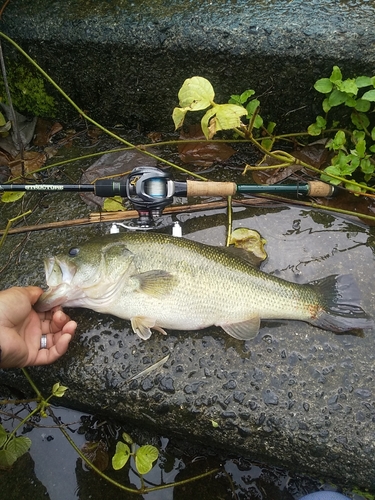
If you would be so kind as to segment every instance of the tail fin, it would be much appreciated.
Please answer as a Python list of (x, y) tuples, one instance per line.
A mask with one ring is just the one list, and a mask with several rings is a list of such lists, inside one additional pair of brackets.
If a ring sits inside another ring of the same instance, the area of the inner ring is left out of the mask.
[(350, 275), (332, 275), (309, 284), (321, 295), (324, 306), (324, 310), (310, 323), (321, 328), (339, 333), (347, 331), (361, 330), (368, 330), (374, 328), (374, 323), (370, 316), (360, 307), (360, 292), (352, 276)]

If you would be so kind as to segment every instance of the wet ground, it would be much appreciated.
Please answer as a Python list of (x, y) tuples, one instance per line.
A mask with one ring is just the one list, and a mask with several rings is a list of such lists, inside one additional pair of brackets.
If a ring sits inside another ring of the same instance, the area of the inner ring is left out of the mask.
[[(365, 433), (373, 418), (372, 385), (366, 366), (373, 365), (371, 338), (332, 335), (309, 327), (295, 327), (291, 344), (286, 343), (291, 334), (290, 325), (265, 325), (255, 346), (236, 347), (227, 337), (216, 330), (190, 333), (186, 337), (173, 333), (161, 342), (156, 337), (144, 346), (116, 319), (100, 318), (86, 311), (73, 311), (81, 325), (79, 345), (72, 346), (70, 372), (74, 372), (82, 359), (87, 363), (87, 376), (93, 376), (88, 356), (92, 352), (103, 359), (109, 390), (146, 367), (166, 349), (176, 357), (167, 367), (185, 401), (199, 408), (207, 406), (208, 415), (218, 419), (223, 427), (222, 435), (229, 434), (230, 422), (239, 418), (244, 436), (253, 413), (259, 418), (258, 426), (264, 436), (280, 432), (274, 416), (288, 408), (290, 429), (306, 442), (299, 450), (308, 450), (310, 419), (316, 417), (313, 435), (324, 448), (328, 431), (320, 426), (321, 422), (329, 423), (337, 446), (347, 448), (346, 440), (351, 441), (350, 431), (345, 427), (348, 414), (366, 447), (366, 455), (371, 453), (370, 435)], [(304, 282), (334, 273), (353, 273), (364, 292), (363, 305), (369, 312), (373, 311), (372, 271), (374, 246), (372, 232), (362, 224), (310, 209), (278, 205), (266, 208), (235, 207), (233, 216), (234, 226), (256, 228), (267, 241), (268, 259), (263, 269), (295, 282)], [(201, 498), (249, 498), (269, 500), (296, 500), (306, 493), (320, 488), (320, 482), (278, 467), (268, 467), (261, 461), (251, 462), (237, 454), (215, 456), (215, 452), (186, 444), (181, 437), (177, 442), (172, 434), (153, 435), (140, 431), (129, 424), (124, 430), (137, 436), (137, 443), (153, 442), (165, 452), (149, 480), (155, 482), (193, 475), (198, 469), (220, 466), (220, 471), (210, 479), (174, 491), (173, 498), (190, 498), (199, 491)], [(26, 479), (33, 488), (39, 480), (46, 488), (51, 499), (66, 498), (66, 473), (70, 478), (71, 498), (102, 497), (106, 495), (110, 487), (77, 465), (75, 452), (67, 451), (53, 429), (37, 428), (29, 432), (34, 444), (30, 455), (36, 466), (25, 456), (30, 472)], [(109, 230), (109, 222), (88, 227), (57, 229), (44, 233), (42, 241), (34, 232), (8, 236), (0, 256), (1, 281), (4, 288), (14, 284), (43, 283), (41, 256), (54, 254), (87, 239), (91, 233), (102, 234)], [(2, 228), (7, 220), (31, 208), (33, 212), (25, 224), (45, 224), (67, 219), (87, 217), (90, 210), (77, 194), (45, 194), (32, 193), (16, 204), (5, 207), (0, 214)], [(225, 243), (227, 220), (225, 208), (165, 217), (160, 220), (159, 230), (169, 231), (173, 220), (180, 220), (185, 236), (207, 243), (221, 245)], [(198, 354), (200, 349), (212, 350), (222, 370), (223, 403), (230, 393), (230, 363), (252, 361), (254, 368), (249, 379), (247, 372), (238, 376), (236, 396), (216, 413), (215, 407), (209, 408), (200, 389), (200, 380), (215, 368), (213, 363)], [(239, 179), (245, 156), (248, 164), (250, 152), (245, 150), (224, 165), (203, 173), (209, 177)], [(92, 165), (95, 160), (87, 159), (67, 168), (57, 167), (47, 182), (78, 182), (84, 169)], [(159, 390), (166, 394), (170, 391), (165, 377), (147, 377), (134, 389), (150, 398)], [(84, 141), (61, 149), (53, 161), (77, 155), (105, 146), (97, 143), (94, 147), (86, 137)], [(119, 349), (108, 335), (110, 331), (123, 333), (121, 356), (132, 357), (132, 364), (125, 360), (123, 369), (116, 376), (108, 369), (119, 356)], [(63, 410), (63, 421), (78, 434), (80, 414)], [(118, 436), (119, 426), (108, 416), (99, 418), (110, 422), (105, 429)], [(12, 472), (3, 473), (2, 484), (19, 477), (16, 466)], [(151, 493), (147, 498), (172, 498), (172, 489), (161, 494)], [(175, 148), (167, 148), (164, 153), (171, 159), (179, 161)], [(60, 366), (60, 373), (68, 376), (68, 368)], [(130, 471), (128, 481), (136, 482), (134, 473)], [(61, 466), (61, 454), (67, 457), (66, 465)], [(33, 373), (48, 377), (48, 370)], [(64, 471), (64, 481), (59, 480), (61, 467)], [(249, 393), (241, 400), (241, 389)], [(52, 457), (58, 456), (59, 463), (53, 464)], [(185, 366), (182, 375), (177, 366)], [(268, 444), (271, 451), (272, 436)]]

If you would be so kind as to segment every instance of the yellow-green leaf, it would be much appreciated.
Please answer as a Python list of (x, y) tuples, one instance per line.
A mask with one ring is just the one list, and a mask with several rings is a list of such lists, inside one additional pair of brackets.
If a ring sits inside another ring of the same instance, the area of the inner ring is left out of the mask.
[(175, 130), (176, 130), (182, 126), (187, 112), (190, 108), (183, 108), (175, 107), (172, 114), (172, 118), (175, 126)]
[(115, 197), (107, 198), (105, 199), (103, 205), (103, 210), (108, 212), (125, 211), (126, 211), (126, 209), (123, 205), (121, 196), (113, 196)]
[(154, 460), (157, 460), (159, 454), (158, 449), (151, 445), (146, 445), (141, 447), (136, 451), (135, 462), (137, 470), (141, 475), (147, 474), (152, 468)]
[(12, 466), (15, 461), (17, 460), (17, 456), (16, 456), (8, 450), (4, 449), (5, 450), (0, 450), (0, 467), (6, 468)]
[(116, 450), (115, 454), (112, 458), (112, 465), (115, 470), (119, 470), (120, 469), (126, 464), (130, 456), (130, 449), (128, 445), (120, 441), (119, 441), (116, 446)]
[(212, 104), (215, 95), (214, 90), (210, 82), (202, 77), (196, 76), (185, 80), (178, 94), (179, 103), (182, 108), (188, 108), (191, 110), (201, 110), (206, 108)]
[(223, 130), (227, 130), (235, 128), (240, 126), (241, 122), (240, 117), (245, 115), (248, 113), (244, 107), (233, 104), (222, 104), (220, 105), (215, 105), (216, 115), (216, 131)]
[(25, 194), (25, 192), (19, 191), (13, 192), (15, 191), (6, 191), (8, 192), (4, 192), (1, 197), (1, 201), (5, 203), (12, 203), (22, 198)]
[(14, 438), (10, 441), (6, 447), (6, 449), (18, 458), (20, 457), (28, 451), (31, 445), (31, 441), (29, 438), (22, 436)]
[(65, 391), (69, 388), (60, 384), (58, 381), (57, 383), (55, 383), (52, 389), (52, 394), (57, 397), (63, 397), (65, 393)]

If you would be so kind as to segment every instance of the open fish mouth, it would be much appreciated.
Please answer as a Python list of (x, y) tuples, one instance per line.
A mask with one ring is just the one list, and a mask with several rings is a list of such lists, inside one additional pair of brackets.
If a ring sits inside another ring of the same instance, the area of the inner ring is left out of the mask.
[(44, 263), (47, 286), (54, 287), (64, 283), (70, 285), (77, 271), (77, 266), (73, 263), (58, 259), (58, 257), (51, 257), (45, 259)]
[(58, 259), (58, 257), (45, 258), (44, 262), (46, 281), (49, 288), (41, 295), (34, 307), (39, 312), (44, 312), (61, 305), (67, 302), (68, 298), (72, 296), (72, 281), (77, 271), (77, 268), (74, 263), (67, 262)]

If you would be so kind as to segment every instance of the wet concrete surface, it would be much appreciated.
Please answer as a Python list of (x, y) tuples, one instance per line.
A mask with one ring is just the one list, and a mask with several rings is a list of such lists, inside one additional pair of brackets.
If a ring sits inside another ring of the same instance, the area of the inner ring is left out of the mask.
[[(128, 419), (157, 430), (211, 445), (248, 457), (253, 457), (317, 477), (345, 484), (374, 488), (374, 370), (373, 333), (362, 338), (350, 335), (338, 335), (298, 322), (263, 323), (259, 334), (253, 341), (239, 342), (216, 328), (195, 332), (169, 332), (167, 337), (154, 333), (149, 341), (143, 341), (132, 333), (129, 322), (86, 310), (72, 309), (68, 312), (79, 324), (78, 333), (66, 356), (54, 365), (29, 369), (39, 389), (47, 391), (57, 380), (69, 387), (62, 404), (82, 410), (107, 414), (120, 420)], [(266, 249), (269, 257), (262, 269), (299, 284), (332, 274), (353, 273), (363, 296), (363, 307), (374, 316), (373, 266), (374, 242), (372, 231), (359, 224), (323, 213), (302, 208), (281, 207), (273, 209), (236, 208), (234, 214), (234, 227), (248, 227), (258, 230), (267, 241)], [(66, 251), (91, 237), (109, 231), (108, 223), (95, 226), (36, 232), (25, 235), (9, 235), (1, 254), (1, 265), (11, 255), (11, 262), (1, 274), (2, 287), (31, 284), (45, 285), (42, 257)], [(182, 214), (177, 217), (183, 226), (185, 236), (205, 243), (224, 245), (226, 218), (224, 211), (209, 211), (203, 214)], [(57, 209), (66, 215), (77, 210), (86, 211), (83, 202), (51, 204), (52, 195), (45, 195), (44, 202), (49, 217), (55, 218)], [(26, 382), (17, 370), (1, 371), (1, 382), (29, 391)], [(172, 220), (170, 216), (164, 216), (158, 231), (169, 231)], [(143, 371), (166, 357), (170, 356), (161, 366), (142, 375)]]
[[(322, 97), (312, 88), (316, 80), (330, 75), (333, 65), (340, 65), (345, 78), (362, 75), (373, 76), (375, 65), (375, 9), (373, 1), (283, 0), (266, 1), (226, 0), (212, 2), (175, 0), (131, 2), (126, 0), (85, 2), (50, 0), (20, 0), (9, 3), (2, 17), (0, 29), (21, 45), (82, 109), (86, 110), (91, 117), (107, 124), (121, 123), (128, 128), (172, 131), (171, 112), (178, 103), (177, 93), (185, 79), (197, 75), (210, 79), (216, 91), (216, 102), (227, 102), (231, 94), (240, 94), (251, 87), (261, 99), (261, 113), (264, 119), (278, 122), (278, 132), (304, 130), (321, 111)], [(49, 85), (48, 90), (58, 98), (59, 117), (65, 114), (71, 120), (77, 114)], [(26, 62), (19, 56), (6, 43), (6, 55), (18, 65)]]

